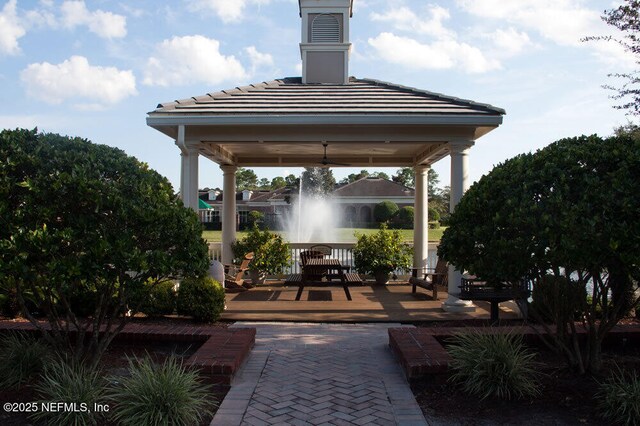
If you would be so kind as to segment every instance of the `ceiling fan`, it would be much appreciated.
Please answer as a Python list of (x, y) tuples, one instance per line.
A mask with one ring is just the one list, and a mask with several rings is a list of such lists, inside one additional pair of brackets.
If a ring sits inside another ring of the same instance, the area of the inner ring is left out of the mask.
[(334, 162), (328, 159), (327, 154), (327, 149), (328, 145), (327, 141), (322, 143), (324, 150), (324, 154), (322, 160), (319, 162), (321, 163), (323, 167), (338, 166), (349, 166), (349, 164)]

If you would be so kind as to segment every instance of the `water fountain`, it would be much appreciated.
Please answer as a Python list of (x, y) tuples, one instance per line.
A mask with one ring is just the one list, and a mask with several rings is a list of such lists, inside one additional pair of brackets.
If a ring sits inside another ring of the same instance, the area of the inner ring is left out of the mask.
[(301, 178), (297, 196), (291, 198), (291, 210), (283, 215), (283, 228), (287, 233), (287, 238), (289, 242), (298, 243), (329, 243), (338, 241), (337, 227), (340, 222), (340, 213), (339, 208), (333, 199), (328, 195), (322, 195), (308, 191), (303, 188), (302, 180)]

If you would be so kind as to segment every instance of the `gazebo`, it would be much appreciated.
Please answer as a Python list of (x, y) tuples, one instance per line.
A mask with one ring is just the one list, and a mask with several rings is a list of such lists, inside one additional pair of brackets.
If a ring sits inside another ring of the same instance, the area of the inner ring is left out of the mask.
[[(414, 167), (415, 174), (414, 266), (426, 267), (428, 240), (428, 222), (427, 171), (433, 163), (449, 155), (451, 163), (451, 211), (468, 187), (468, 154), (475, 141), (501, 124), (505, 110), (493, 106), (376, 80), (348, 77), (349, 35), (349, 19), (352, 15), (352, 0), (298, 0), (302, 21), (302, 77), (283, 78), (160, 104), (147, 116), (147, 124), (173, 139), (181, 152), (181, 172), (180, 193), (186, 206), (198, 210), (198, 159), (201, 155), (219, 164), (223, 174), (222, 244), (224, 263), (232, 260), (230, 245), (236, 239), (235, 198), (225, 194), (236, 194), (235, 174), (238, 167), (314, 167), (328, 165), (323, 159), (325, 151), (332, 164), (354, 167)], [(449, 268), (449, 296), (442, 306), (447, 311), (466, 311), (474, 308), (458, 298), (461, 272)]]

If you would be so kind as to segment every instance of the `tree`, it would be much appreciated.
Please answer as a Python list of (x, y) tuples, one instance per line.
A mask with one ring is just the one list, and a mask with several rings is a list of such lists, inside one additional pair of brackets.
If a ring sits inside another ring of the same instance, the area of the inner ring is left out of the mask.
[(330, 193), (334, 190), (336, 182), (331, 169), (330, 168), (312, 167), (306, 167), (304, 172), (302, 174), (302, 191), (306, 194), (318, 196), (322, 196)]
[(290, 174), (284, 178), (285, 182), (287, 187), (296, 188), (298, 187), (299, 183), (299, 178), (292, 174)]
[[(602, 19), (608, 24), (619, 30), (623, 34), (619, 37), (607, 36), (593, 36), (584, 38), (583, 41), (605, 41), (617, 43), (627, 52), (633, 55), (636, 63), (640, 65), (640, 0), (624, 0), (625, 3), (614, 9), (605, 10)], [(608, 85), (604, 85), (605, 88), (616, 91), (618, 93), (612, 96), (612, 99), (623, 100), (623, 104), (614, 106), (614, 108), (627, 110), (630, 115), (640, 115), (640, 80), (639, 71), (636, 70), (628, 73), (619, 73), (609, 74), (610, 77), (626, 80), (626, 83), (619, 87)]]
[[(168, 180), (120, 150), (80, 139), (20, 129), (0, 132), (0, 199), (0, 282), (12, 281), (23, 314), (55, 348), (68, 352), (74, 361), (86, 361), (95, 366), (109, 344), (126, 323), (126, 311), (134, 300), (142, 301), (140, 294), (149, 280), (159, 283), (172, 279), (206, 274), (208, 264), (208, 246), (201, 236), (202, 229), (197, 214), (184, 206), (176, 196)], [(49, 330), (28, 310), (28, 300), (34, 303), (48, 319)], [(82, 310), (91, 307), (90, 316), (83, 318), (78, 313), (78, 296), (83, 302)]]
[(275, 190), (286, 187), (287, 186), (287, 182), (286, 182), (284, 177), (278, 176), (272, 179), (270, 184), (271, 188), (271, 189)]
[(348, 184), (356, 181), (365, 177), (369, 176), (369, 172), (367, 170), (363, 169), (358, 173), (353, 173), (344, 178), (340, 181), (340, 184)]
[(390, 201), (383, 201), (375, 205), (373, 213), (375, 221), (381, 223), (386, 223), (390, 221), (398, 212), (399, 208), (397, 204)]
[(414, 188), (415, 184), (415, 170), (411, 167), (403, 167), (397, 171), (395, 175), (393, 175), (391, 179), (395, 182), (410, 188)]
[[(588, 333), (584, 339), (578, 336), (573, 316), (555, 316), (555, 333), (546, 325), (555, 347), (579, 372), (598, 371), (601, 361), (601, 344), (608, 331), (640, 300), (631, 298), (640, 278), (640, 222), (636, 213), (640, 210), (640, 182), (637, 178), (640, 167), (640, 139), (624, 135), (604, 139), (594, 136), (560, 140), (533, 154), (520, 155), (496, 167), (468, 190), (450, 218), (450, 226), (444, 233), (437, 254), (462, 269), (491, 282), (515, 283), (523, 278), (556, 286), (556, 299), (582, 291), (590, 296), (581, 300), (578, 320)], [(559, 288), (560, 283), (570, 283), (573, 290), (569, 292)]]
[(262, 178), (259, 180), (258, 187), (258, 188), (264, 190), (268, 190), (272, 189), (270, 183), (270, 181), (266, 178)]
[(258, 188), (258, 178), (254, 171), (250, 169), (239, 167), (236, 173), (236, 187), (238, 191), (249, 190)]

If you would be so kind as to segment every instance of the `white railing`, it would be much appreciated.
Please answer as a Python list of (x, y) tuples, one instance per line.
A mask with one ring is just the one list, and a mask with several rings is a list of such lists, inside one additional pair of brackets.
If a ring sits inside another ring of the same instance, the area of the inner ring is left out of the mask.
[[(289, 243), (291, 250), (291, 259), (290, 263), (278, 277), (285, 276), (292, 273), (300, 273), (300, 252), (308, 250), (313, 246), (317, 244), (327, 245), (332, 248), (331, 258), (339, 259), (342, 265), (349, 266), (353, 269), (354, 267), (352, 254), (355, 243)], [(435, 268), (437, 261), (437, 243), (429, 243), (428, 252), (428, 268)], [(209, 257), (214, 260), (221, 262), (221, 242), (209, 243)], [(402, 271), (395, 271), (400, 276), (407, 276), (408, 274)]]

